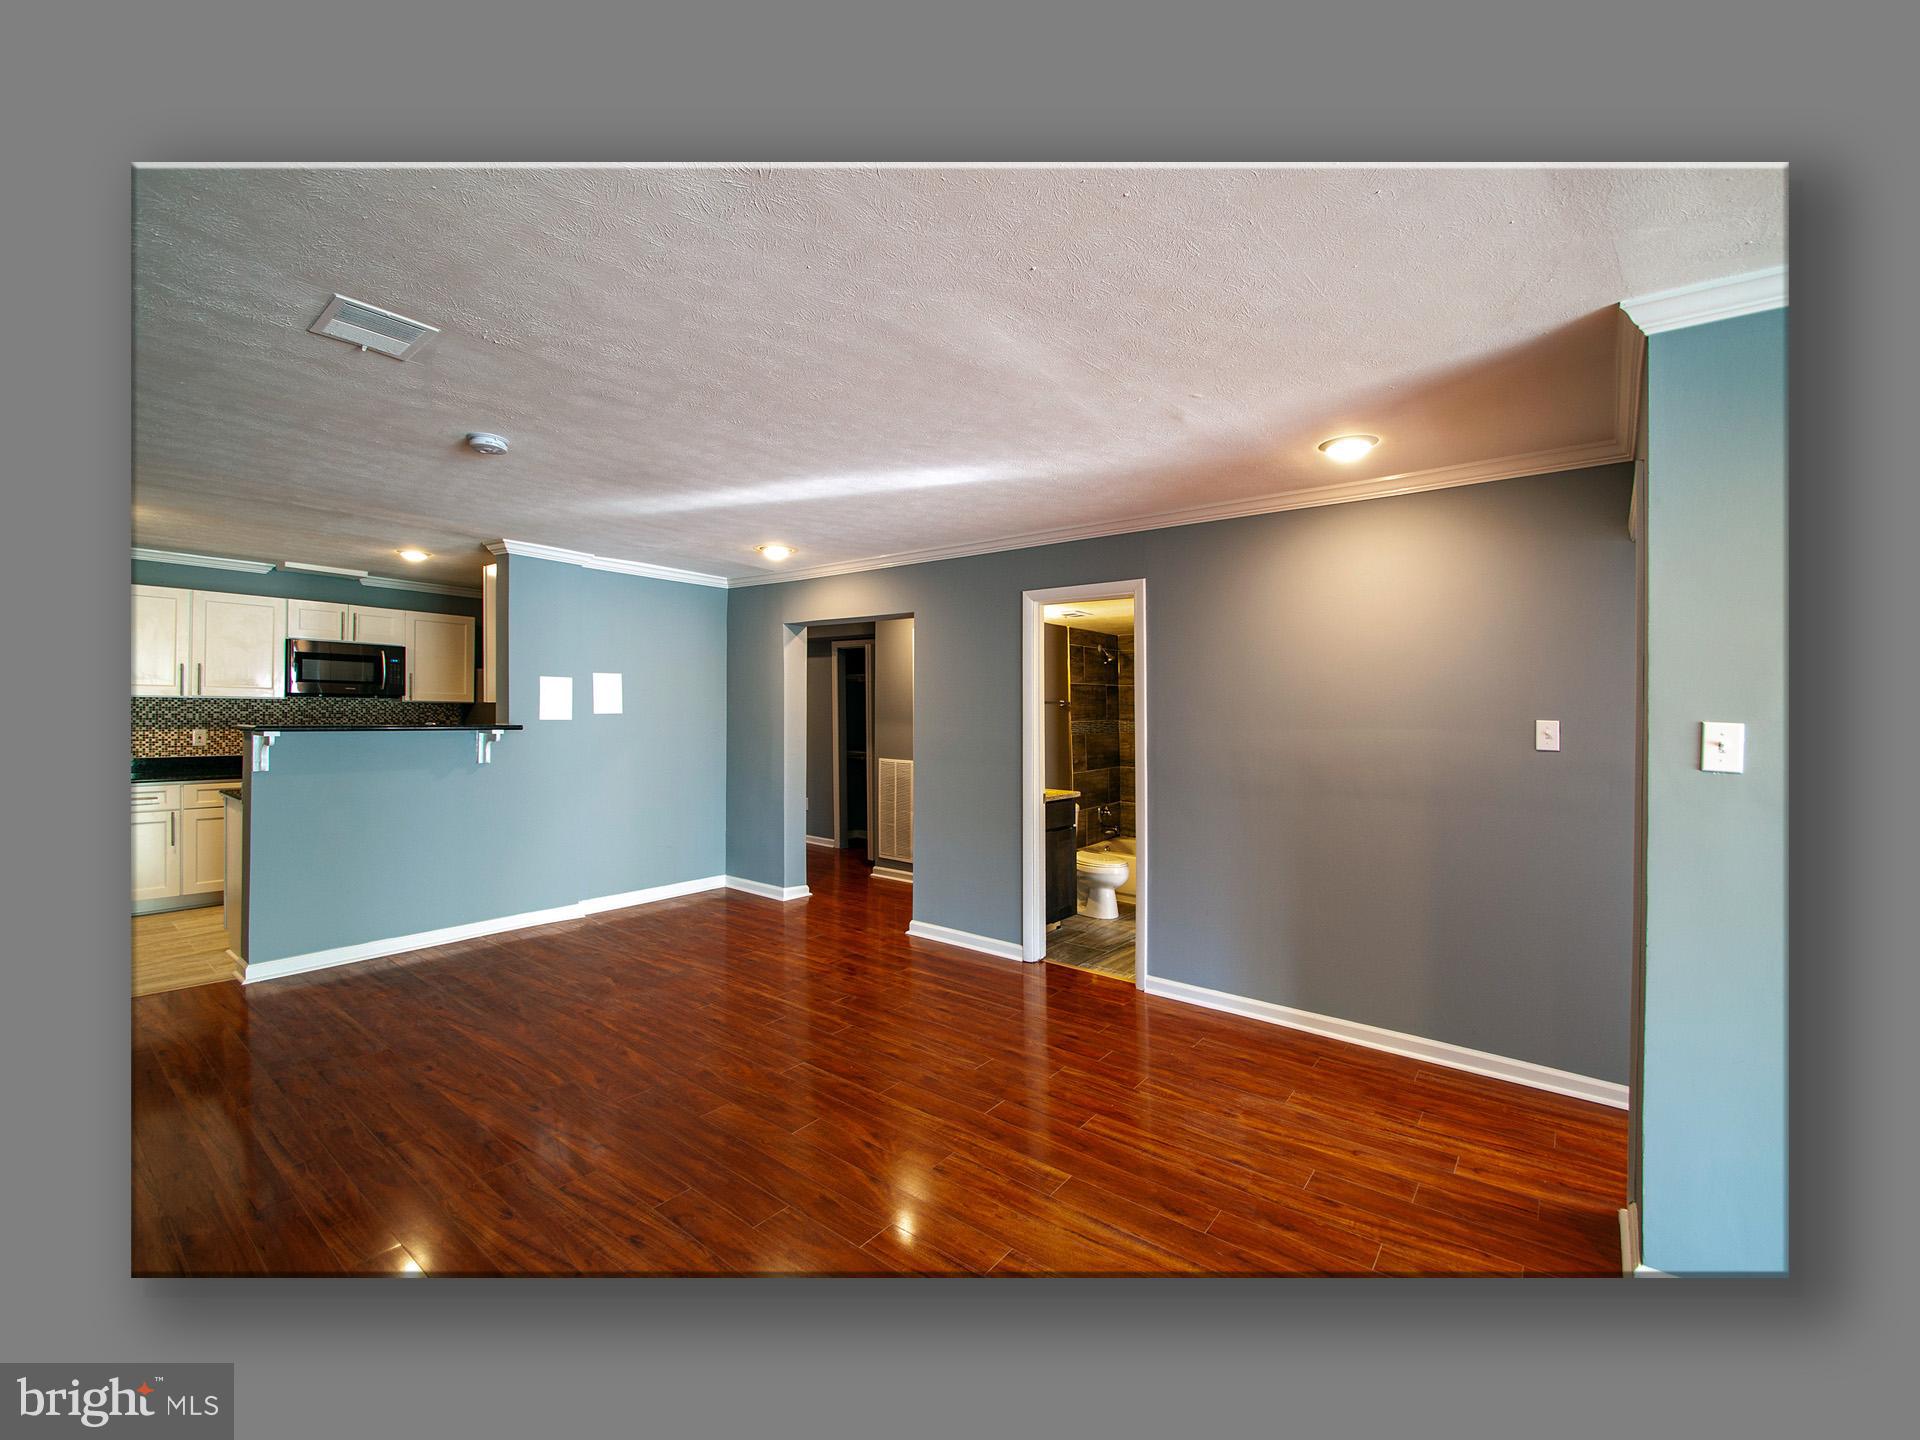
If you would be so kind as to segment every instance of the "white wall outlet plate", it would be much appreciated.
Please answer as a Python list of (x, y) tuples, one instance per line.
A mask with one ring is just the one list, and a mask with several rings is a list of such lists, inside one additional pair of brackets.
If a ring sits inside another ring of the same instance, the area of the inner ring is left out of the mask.
[(1561, 750), (1560, 724), (1559, 720), (1536, 720), (1535, 746), (1536, 751), (1549, 752), (1557, 752)]
[(192, 747), (201, 748), (208, 746), (209, 740), (208, 730), (202, 728), (193, 728), (190, 733), (190, 739)]
[(1701, 770), (1709, 772), (1744, 773), (1745, 723), (1704, 721), (1701, 728)]

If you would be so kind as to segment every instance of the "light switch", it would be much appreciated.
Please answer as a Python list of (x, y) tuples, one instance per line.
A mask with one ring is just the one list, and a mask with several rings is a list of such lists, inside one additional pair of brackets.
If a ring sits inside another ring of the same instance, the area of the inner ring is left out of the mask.
[(1701, 770), (1709, 772), (1744, 773), (1744, 757), (1745, 727), (1743, 723), (1704, 721), (1701, 727)]
[(1536, 720), (1536, 751), (1557, 752), (1561, 750), (1560, 724), (1558, 720)]

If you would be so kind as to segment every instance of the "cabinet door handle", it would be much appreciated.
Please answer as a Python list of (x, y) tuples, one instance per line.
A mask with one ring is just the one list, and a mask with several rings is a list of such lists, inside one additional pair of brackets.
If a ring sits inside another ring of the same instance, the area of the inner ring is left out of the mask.
[(204, 666), (203, 662), (196, 662), (196, 675), (195, 694), (204, 693)]
[(169, 845), (171, 849), (177, 846), (177, 829), (178, 811), (169, 813)]
[(186, 692), (185, 679), (185, 661), (179, 663), (179, 672), (178, 693), (184, 696)]

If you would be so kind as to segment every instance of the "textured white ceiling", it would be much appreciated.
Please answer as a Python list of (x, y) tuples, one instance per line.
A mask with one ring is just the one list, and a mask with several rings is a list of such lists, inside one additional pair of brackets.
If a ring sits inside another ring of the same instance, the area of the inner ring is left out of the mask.
[[(986, 541), (1605, 441), (1616, 429), (1616, 302), (1624, 297), (1784, 262), (1785, 172), (1753, 169), (145, 169), (136, 174), (135, 542), (144, 546), (401, 572), (394, 548), (419, 544), (436, 556), (412, 575), (471, 584), (488, 540), (506, 537), (738, 578), (774, 571), (751, 547), (776, 538), (799, 547), (787, 570)], [(437, 324), (444, 332), (420, 358), (399, 362), (305, 333), (334, 290)], [(1332, 466), (1314, 445), (1349, 429), (1380, 433), (1386, 442), (1357, 467)], [(461, 445), (473, 428), (509, 434), (512, 453), (483, 459)]]

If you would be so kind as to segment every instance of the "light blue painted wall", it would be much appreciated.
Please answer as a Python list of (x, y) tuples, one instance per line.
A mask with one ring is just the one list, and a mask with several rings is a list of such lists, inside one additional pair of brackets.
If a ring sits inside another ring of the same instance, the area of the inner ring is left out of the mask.
[[(1782, 310), (1652, 336), (1648, 356), (1646, 915), (1640, 1184), (1644, 1261), (1671, 1273), (1775, 1273), (1787, 1269), (1786, 1066), (1786, 313)], [(1708, 774), (1698, 768), (1701, 720), (1744, 721), (1748, 730), (1745, 774)]]
[[(786, 794), (782, 683), (804, 667), (783, 645), (794, 625), (906, 613), (915, 617), (916, 919), (1011, 942), (1020, 933), (1020, 615), (1023, 590), (1146, 577), (1149, 613), (1152, 969), (1158, 975), (1619, 1081), (1627, 1079), (1632, 910), (1635, 705), (1634, 547), (1626, 532), (1630, 469), (1620, 466), (729, 592), (727, 870), (775, 885), (804, 881), (798, 794)], [(1560, 718), (1566, 747), (1558, 756), (1533, 752), (1533, 720)]]
[[(509, 711), (528, 730), (503, 736), (488, 767), (476, 765), (472, 734), (287, 733), (275, 744), (269, 772), (250, 777), (249, 960), (260, 961), (560, 906), (595, 897), (721, 874), (724, 866), (726, 592), (508, 556), (506, 629), (512, 635)], [(565, 723), (536, 720), (539, 674), (573, 676), (576, 718)], [(590, 675), (595, 669), (623, 672), (626, 708), (620, 717), (591, 714)]]

